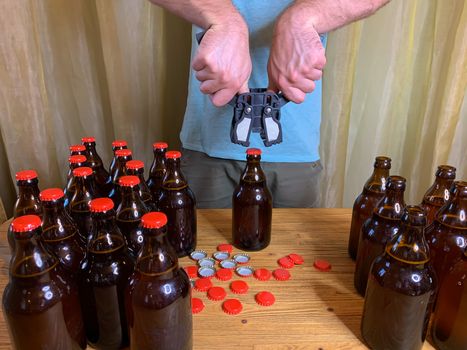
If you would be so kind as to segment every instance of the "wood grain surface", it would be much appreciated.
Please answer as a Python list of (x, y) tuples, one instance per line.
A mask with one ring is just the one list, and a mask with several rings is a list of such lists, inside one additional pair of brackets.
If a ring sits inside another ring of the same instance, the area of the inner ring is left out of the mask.
[[(239, 315), (233, 316), (225, 314), (222, 310), (222, 302), (209, 301), (205, 293), (193, 291), (193, 296), (202, 299), (206, 307), (200, 314), (194, 315), (194, 350), (289, 350), (366, 349), (360, 335), (360, 323), (363, 304), (363, 299), (355, 291), (353, 285), (354, 262), (347, 256), (347, 244), (351, 213), (350, 209), (274, 209), (272, 241), (271, 245), (263, 251), (250, 253), (251, 259), (250, 265), (256, 268), (267, 268), (272, 270), (278, 267), (277, 260), (282, 257), (291, 253), (298, 253), (304, 257), (305, 263), (290, 270), (292, 277), (289, 281), (258, 281), (252, 277), (246, 278), (234, 276), (233, 280), (242, 279), (251, 286), (247, 295), (234, 295), (228, 288), (230, 281), (223, 282), (213, 279), (214, 285), (225, 287), (229, 298), (238, 298), (243, 304), (243, 310)], [(212, 254), (219, 243), (231, 242), (231, 209), (198, 210), (198, 248)], [(2, 292), (8, 280), (7, 268), (9, 255), (6, 237), (7, 223), (0, 226), (0, 288)], [(277, 300), (273, 306), (265, 307), (257, 305), (254, 299), (255, 294), (264, 290), (273, 293)], [(11, 349), (8, 333), (2, 314), (0, 318), (0, 349)], [(328, 272), (320, 272), (313, 267), (314, 259), (327, 259), (332, 265), (332, 270)], [(182, 266), (193, 265), (193, 261), (184, 257), (181, 261)], [(426, 341), (423, 350), (434, 348)]]

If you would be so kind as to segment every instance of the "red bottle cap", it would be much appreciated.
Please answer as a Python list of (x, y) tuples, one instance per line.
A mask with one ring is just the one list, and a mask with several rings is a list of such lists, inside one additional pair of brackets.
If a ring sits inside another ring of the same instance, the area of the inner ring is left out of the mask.
[(128, 169), (131, 169), (136, 170), (144, 168), (144, 164), (143, 161), (139, 160), (132, 160), (125, 163), (125, 167)]
[(212, 287), (212, 284), (211, 279), (207, 278), (201, 278), (197, 280), (196, 279), (194, 289), (201, 292), (204, 292), (208, 290)]
[(169, 159), (179, 159), (181, 156), (181, 152), (177, 151), (167, 151), (165, 155), (166, 158)]
[(68, 158), (70, 164), (75, 164), (82, 163), (86, 162), (87, 159), (86, 158), (84, 155), (72, 155), (74, 156), (70, 156), (69, 159)]
[(165, 142), (154, 142), (153, 145), (153, 149), (166, 149), (168, 148), (168, 144)]
[(324, 272), (329, 271), (330, 271), (332, 266), (331, 265), (328, 261), (321, 259), (316, 259), (314, 262), (313, 266), (317, 269)]
[(18, 172), (17, 172), (15, 176), (16, 180), (30, 180), (34, 179), (38, 177), (37, 172), (34, 170), (23, 170)]
[(259, 149), (255, 148), (250, 148), (246, 150), (246, 154), (249, 155), (261, 155), (262, 153), (263, 152)]
[(130, 156), (132, 155), (132, 151), (129, 149), (119, 149), (121, 150), (116, 150), (115, 152), (115, 156), (120, 157), (125, 157)]
[(195, 314), (199, 313), (203, 310), (205, 306), (202, 300), (198, 298), (192, 298), (192, 313)]
[(58, 188), (50, 188), (42, 191), (41, 191), (39, 196), (41, 201), (47, 202), (48, 201), (54, 201), (64, 197), (64, 193), (62, 189)]
[(79, 144), (77, 145), (73, 145), (69, 146), (70, 153), (71, 152), (81, 152), (86, 150), (86, 147), (83, 145)]
[(157, 229), (161, 228), (167, 224), (167, 217), (164, 213), (160, 212), (151, 212), (144, 215), (143, 216), (141, 221), (143, 228), (153, 229)]
[(294, 253), (290, 254), (287, 256), (293, 261), (295, 265), (302, 265), (304, 262), (304, 260), (302, 256)]
[(273, 271), (273, 275), (276, 280), (283, 281), (289, 280), (291, 276), (289, 272), (290, 271), (288, 271), (284, 269), (277, 269)]
[(254, 275), (255, 278), (261, 281), (265, 281), (269, 280), (272, 276), (272, 273), (268, 270), (264, 268), (259, 269), (255, 270)]
[(109, 198), (98, 198), (90, 201), (90, 211), (93, 212), (105, 212), (110, 210), (114, 208), (114, 204), (112, 200)]
[(231, 253), (232, 253), (233, 249), (233, 246), (230, 244), (220, 244), (217, 246), (217, 250), (220, 251), (225, 251)]
[(186, 266), (184, 269), (191, 280), (192, 279), (197, 278), (198, 267), (196, 266)]
[(229, 299), (225, 301), (222, 306), (224, 312), (228, 314), (233, 315), (239, 314), (242, 310), (243, 307), (242, 306), (241, 302), (237, 299)]
[(119, 178), (119, 185), (123, 187), (133, 187), (139, 185), (140, 181), (139, 177), (137, 176), (130, 175), (126, 176), (123, 176)]
[(226, 269), (222, 268), (216, 271), (216, 278), (219, 280), (223, 281), (227, 281), (231, 279), (233, 276), (233, 271), (230, 269)]
[(93, 174), (93, 172), (92, 168), (88, 167), (78, 167), (73, 170), (73, 176), (78, 177), (82, 177), (89, 176)]
[(275, 302), (275, 298), (273, 294), (269, 292), (265, 291), (261, 291), (263, 292), (260, 292), (255, 295), (255, 299), (258, 304), (262, 306), (270, 306), (274, 304)]
[(91, 143), (95, 142), (95, 137), (82, 137), (81, 141), (84, 143)]
[(122, 140), (116, 140), (112, 142), (112, 147), (123, 147), (128, 145), (127, 142), (128, 141)]
[(209, 289), (207, 295), (210, 300), (215, 301), (219, 301), (224, 299), (227, 295), (226, 291), (222, 287), (214, 286)]
[(234, 281), (230, 284), (230, 288), (234, 294), (246, 294), (248, 291), (249, 287), (247, 283), (243, 281), (237, 280), (238, 281)]
[(285, 257), (279, 259), (278, 262), (279, 265), (284, 268), (288, 268), (289, 269), (294, 267), (294, 263), (289, 257), (285, 256)]
[(41, 226), (41, 219), (39, 216), (35, 215), (25, 215), (14, 219), (11, 224), (11, 228), (13, 232), (26, 232), (34, 230), (39, 227)]

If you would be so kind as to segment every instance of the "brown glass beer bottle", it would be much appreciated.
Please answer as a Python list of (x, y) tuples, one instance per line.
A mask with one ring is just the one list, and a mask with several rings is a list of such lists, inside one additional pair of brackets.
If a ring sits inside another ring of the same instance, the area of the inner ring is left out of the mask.
[(87, 154), (86, 149), (87, 148), (83, 145), (77, 144), (79, 145), (73, 145), (69, 147), (70, 152), (70, 156), (78, 155), (82, 155), (86, 156)]
[(112, 151), (113, 157), (111, 163), (109, 167), (109, 174), (112, 179), (115, 171), (117, 159), (116, 160), (115, 152), (118, 150), (125, 149), (129, 148), (127, 146), (127, 141), (123, 140), (116, 140), (112, 142)]
[(251, 148), (246, 150), (247, 158), (246, 166), (238, 184), (233, 194), (232, 203), (232, 228), (233, 244), (240, 249), (250, 251), (255, 251), (263, 249), (269, 245), (271, 238), (272, 204), (272, 196), (267, 186), (266, 177), (260, 165), (261, 153), (260, 149)]
[(19, 350), (42, 349), (80, 349), (85, 347), (84, 338), (78, 340), (74, 337), (82, 331), (82, 323), (79, 302), (76, 295), (68, 294), (70, 286), (66, 284), (68, 280), (61, 275), (57, 259), (51, 255), (47, 251), (38, 240), (41, 235), (41, 218), (35, 215), (26, 215), (13, 220), (12, 225), (16, 243), (16, 248), (10, 263), (9, 273), (10, 277), (9, 282), (3, 293), (3, 311), (14, 348)]
[(350, 256), (354, 261), (357, 255), (359, 239), (361, 228), (364, 223), (372, 214), (373, 210), (379, 201), (384, 195), (386, 188), (386, 183), (389, 176), (389, 171), (391, 167), (391, 159), (383, 156), (379, 156), (375, 158), (374, 166), (374, 170), (372, 174), (365, 184), (362, 192), (356, 199), (353, 206), (352, 218), (349, 237), (348, 250)]
[(83, 137), (82, 140), (83, 145), (86, 147), (88, 166), (92, 168), (95, 175), (95, 182), (98, 190), (103, 196), (107, 196), (110, 192), (112, 188), (112, 183), (110, 175), (104, 167), (103, 163), (101, 158), (97, 152), (95, 138), (93, 137)]
[(129, 339), (124, 300), (124, 292), (134, 267), (133, 261), (128, 254), (125, 240), (115, 222), (115, 213), (112, 200), (108, 198), (100, 198), (91, 201), (90, 207), (93, 219), (92, 235), (88, 245), (87, 259), (84, 265), (84, 279), (87, 286), (85, 295), (86, 305), (83, 309), (87, 339), (97, 349), (120, 349), (129, 345)]
[(416, 206), (408, 206), (405, 210), (402, 219), (402, 224), (398, 235), (392, 239), (385, 248), (385, 253), (376, 258), (370, 271), (361, 326), (362, 336), (371, 349), (411, 350), (421, 350), (426, 337), (427, 329), (436, 288), (436, 281), (435, 274), (430, 264), (429, 249), (424, 238), (424, 228), (426, 224), (426, 216), (423, 208)]
[(137, 255), (143, 244), (143, 239), (141, 223), (142, 216), (150, 211), (146, 207), (139, 194), (138, 187), (140, 180), (137, 176), (122, 176), (119, 180), (119, 184), (121, 192), (121, 196), (122, 200), (116, 211), (116, 222), (121, 232), (126, 239), (129, 253), (133, 259), (136, 259)]
[(154, 158), (150, 168), (149, 178), (147, 180), (147, 185), (151, 192), (155, 206), (155, 208), (158, 208), (158, 204), (157, 201), (160, 196), (162, 185), (163, 179), (166, 173), (165, 154), (168, 147), (167, 143), (163, 142), (153, 142), (153, 148)]
[(128, 161), (132, 160), (132, 151), (129, 149), (122, 149), (115, 151), (116, 160), (116, 164), (114, 172), (112, 178), (113, 187), (109, 195), (109, 199), (110, 197), (114, 203), (115, 207), (117, 208), (121, 201), (121, 197), (119, 185), (119, 177), (126, 175), (126, 169), (125, 165)]
[(161, 195), (158, 200), (160, 210), (166, 214), (168, 218), (168, 234), (169, 240), (179, 257), (187, 256), (195, 249), (197, 240), (197, 230), (196, 201), (195, 197), (183, 175), (180, 168), (180, 163), (181, 153), (177, 151), (168, 151), (166, 154), (167, 171), (164, 178)]
[(367, 220), (362, 227), (358, 250), (354, 280), (355, 289), (364, 297), (371, 265), (376, 257), (383, 253), (386, 245), (398, 232), (401, 224), (400, 219), (402, 216), (405, 205), (404, 198), (404, 193), (406, 185), (405, 178), (398, 176), (389, 176), (386, 191), (384, 196), (377, 205), (373, 212), (372, 217)]
[(66, 186), (64, 190), (65, 198), (65, 203), (64, 201), (65, 208), (67, 208), (71, 199), (72, 198), (75, 191), (75, 179), (73, 175), (73, 170), (79, 167), (83, 167), (86, 166), (86, 157), (82, 155), (77, 155), (73, 156), (69, 156), (69, 170), (67, 176), (67, 182)]
[(145, 181), (144, 176), (144, 163), (139, 160), (130, 160), (125, 164), (126, 170), (127, 175), (133, 175), (139, 177), (140, 182), (138, 186), (140, 195), (147, 208), (151, 211), (151, 210), (155, 210), (155, 207), (152, 195)]
[(179, 267), (177, 255), (168, 241), (166, 228), (167, 218), (163, 213), (152, 212), (143, 216), (142, 220), (144, 240), (143, 247), (139, 253), (134, 272), (130, 280), (126, 301), (131, 343), (131, 349), (136, 350), (150, 349), (167, 350), (192, 350), (192, 321), (190, 283), (187, 275), (184, 270)]
[(449, 191), (455, 178), (456, 174), (456, 168), (448, 165), (442, 165), (438, 167), (435, 176), (435, 180), (431, 187), (427, 191), (424, 195), (421, 206), (424, 208), (427, 214), (427, 221), (429, 226), (434, 220), (436, 212), (449, 200), (450, 193)]

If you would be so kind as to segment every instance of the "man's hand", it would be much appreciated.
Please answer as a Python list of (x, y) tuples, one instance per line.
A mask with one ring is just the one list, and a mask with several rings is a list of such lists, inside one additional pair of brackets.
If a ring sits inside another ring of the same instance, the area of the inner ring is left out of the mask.
[(211, 98), (212, 102), (215, 106), (222, 106), (226, 104), (238, 93), (248, 92), (248, 81), (251, 73), (252, 67), (251, 59), (249, 51), (249, 40), (248, 29), (243, 19), (233, 21), (229, 23), (212, 25), (207, 31), (202, 40), (192, 64), (193, 69), (196, 71), (196, 78), (201, 82), (200, 89), (204, 94), (208, 94)]
[(304, 101), (306, 93), (311, 93), (315, 88), (315, 81), (321, 79), (322, 75), (322, 71), (326, 63), (325, 52), (318, 33), (315, 29), (308, 13), (301, 10), (300, 6), (291, 5), (281, 16), (277, 21), (275, 27), (273, 40), (268, 65), (269, 85), (269, 89), (273, 91), (281, 91), (290, 100), (296, 103), (300, 103)]

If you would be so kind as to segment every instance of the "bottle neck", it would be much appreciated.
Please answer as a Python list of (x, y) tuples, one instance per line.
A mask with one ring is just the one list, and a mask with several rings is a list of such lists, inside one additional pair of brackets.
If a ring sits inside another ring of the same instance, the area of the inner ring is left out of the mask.
[(389, 169), (385, 168), (379, 168), (375, 167), (373, 172), (372, 174), (365, 184), (364, 187), (366, 190), (379, 193), (382, 193), (386, 191), (387, 178), (389, 177)]
[(92, 213), (92, 217), (93, 223), (92, 228), (92, 232), (88, 246), (88, 252), (95, 254), (107, 254), (115, 252), (125, 247), (124, 239), (115, 222), (115, 212), (113, 209), (108, 211), (100, 213)]
[(152, 152), (154, 153), (154, 158), (150, 171), (150, 176), (153, 177), (158, 177), (164, 174), (166, 170), (166, 161), (165, 157), (166, 149), (156, 149)]
[(457, 185), (451, 193), (450, 193), (452, 197), (450, 199), (439, 211), (436, 218), (439, 222), (461, 229), (467, 229), (467, 183), (463, 186)]
[(180, 166), (180, 159), (168, 159), (166, 165), (167, 163), (167, 171), (164, 178), (163, 183), (163, 188), (170, 190), (178, 190), (188, 187), (187, 183), (181, 171)]
[(378, 215), (384, 218), (388, 219), (399, 220), (402, 216), (405, 205), (404, 196), (404, 191), (400, 189), (396, 189), (388, 188), (384, 197), (380, 201), (377, 206), (374, 212)]
[(121, 196), (121, 207), (122, 209), (127, 208), (145, 208), (145, 206), (142, 200), (137, 186), (132, 187), (128, 187), (120, 186)]
[(266, 184), (266, 177), (261, 167), (260, 162), (260, 156), (250, 156), (250, 154), (247, 158), (247, 163), (243, 173), (241, 177), (241, 182), (245, 184), (245, 183)]
[(113, 178), (112, 180), (115, 185), (118, 185), (118, 179), (122, 176), (126, 175), (126, 170), (125, 163), (133, 159), (131, 155), (128, 156), (120, 156), (116, 158), (116, 166)]
[(14, 207), (14, 217), (16, 217), (28, 214), (42, 215), (42, 205), (39, 199), (39, 190), (37, 182), (33, 182), (20, 181), (18, 184), (18, 197)]
[(386, 252), (395, 259), (401, 262), (411, 264), (423, 264), (428, 263), (430, 259), (429, 248), (424, 237), (425, 226), (415, 225), (405, 222), (403, 222), (399, 231), (399, 234), (386, 246)]

